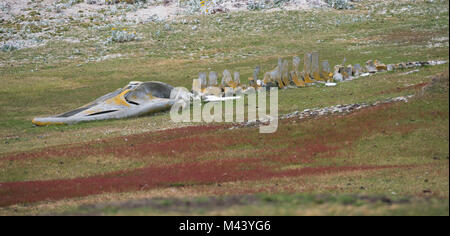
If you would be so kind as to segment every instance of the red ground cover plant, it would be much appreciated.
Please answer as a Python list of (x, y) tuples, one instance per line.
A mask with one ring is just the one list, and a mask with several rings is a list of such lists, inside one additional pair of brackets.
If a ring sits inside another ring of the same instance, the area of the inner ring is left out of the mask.
[[(267, 135), (259, 134), (257, 129), (241, 129), (229, 130), (221, 126), (200, 126), (161, 131), (123, 137), (65, 147), (60, 146), (27, 153), (5, 156), (10, 160), (20, 160), (29, 158), (66, 157), (81, 157), (85, 155), (111, 155), (127, 158), (143, 158), (156, 155), (180, 160), (180, 163), (158, 163), (144, 168), (122, 171), (83, 178), (59, 180), (0, 183), (0, 206), (49, 200), (54, 200), (112, 192), (135, 191), (159, 187), (176, 186), (195, 184), (207, 184), (234, 181), (261, 180), (280, 177), (294, 177), (307, 175), (330, 174), (341, 172), (372, 170), (384, 168), (396, 168), (401, 166), (318, 166), (292, 169), (283, 167), (304, 163), (314, 163), (315, 158), (329, 158), (337, 155), (339, 150), (348, 147), (365, 135), (392, 129), (393, 125), (385, 120), (391, 116), (401, 117), (409, 114), (390, 110), (391, 105), (383, 105), (363, 110), (346, 116), (335, 116), (302, 122), (282, 121), (276, 133)], [(199, 157), (206, 156), (212, 152), (221, 154), (213, 160), (195, 160)], [(235, 149), (243, 154), (237, 157), (227, 153)]]
[(351, 171), (380, 169), (385, 168), (392, 168), (396, 166), (355, 166), (305, 168), (293, 170), (277, 171), (273, 169), (269, 169), (258, 165), (258, 160), (254, 159), (252, 160), (248, 159), (245, 160), (208, 161), (200, 163), (186, 163), (169, 165), (164, 167), (148, 167), (127, 172), (117, 172), (104, 175), (82, 178), (62, 180), (36, 181), (4, 183), (0, 187), (0, 192), (2, 196), (0, 199), (0, 206), (6, 206), (19, 203), (27, 203), (46, 200), (54, 200), (112, 192), (136, 191), (159, 187), (167, 187), (173, 185), (180, 186), (194, 184), (205, 184), (235, 181), (257, 180), (266, 179), (277, 177), (292, 177), (308, 175), (328, 174)]

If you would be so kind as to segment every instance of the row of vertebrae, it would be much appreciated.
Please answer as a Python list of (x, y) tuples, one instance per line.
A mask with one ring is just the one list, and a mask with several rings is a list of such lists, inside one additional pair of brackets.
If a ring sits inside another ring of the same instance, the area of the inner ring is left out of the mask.
[(277, 66), (273, 70), (266, 72), (262, 78), (259, 77), (262, 68), (258, 65), (254, 70), (253, 77), (248, 78), (248, 84), (242, 84), (239, 72), (234, 72), (232, 77), (231, 71), (224, 69), (221, 83), (218, 82), (218, 73), (213, 71), (209, 72), (209, 80), (206, 72), (199, 72), (199, 79), (194, 79), (192, 90), (195, 95), (203, 96), (204, 95), (213, 95), (219, 97), (225, 96), (226, 97), (236, 95), (252, 93), (261, 89), (268, 89), (272, 87), (277, 87), (281, 89), (287, 88), (304, 87), (317, 83), (336, 84), (332, 82), (340, 82), (370, 75), (375, 73), (431, 65), (446, 63), (446, 61), (438, 61), (412, 62), (387, 65), (377, 60), (371, 60), (367, 61), (365, 67), (358, 64), (345, 66), (345, 58), (342, 64), (334, 66), (333, 73), (328, 61), (324, 60), (320, 62), (318, 52), (313, 52), (304, 54), (303, 67), (303, 72), (299, 69), (301, 62), (300, 57), (294, 56), (292, 60), (292, 69), (289, 71), (289, 61), (285, 59), (279, 58)]
[(289, 64), (288, 60), (279, 59), (277, 67), (271, 71), (266, 73), (263, 80), (263, 85), (270, 87), (274, 87), (285, 88), (289, 86), (304, 87), (309, 84), (319, 81), (330, 82), (332, 77), (330, 75), (330, 67), (328, 61), (322, 61), (322, 70), (320, 70), (319, 63), (319, 56), (317, 52), (305, 54), (304, 59), (304, 67), (302, 72), (300, 72), (299, 68), (301, 61), (300, 57), (295, 56), (292, 60), (292, 69), (293, 70), (289, 71)]
[(304, 87), (317, 81), (330, 82), (332, 79), (332, 75), (328, 61), (322, 61), (322, 71), (319, 67), (319, 57), (317, 52), (307, 53), (304, 60), (304, 67), (301, 73), (299, 69), (301, 61), (299, 57), (295, 56), (292, 60), (292, 70), (289, 72), (289, 64), (288, 60), (279, 59), (278, 64), (272, 71), (266, 72), (263, 78), (259, 79), (261, 68), (259, 65), (254, 70), (253, 77), (248, 78), (248, 85), (242, 84), (241, 81), (239, 72), (234, 72), (232, 77), (231, 71), (224, 70), (222, 80), (220, 84), (218, 82), (218, 73), (213, 71), (209, 72), (209, 77), (206, 72), (200, 72), (198, 79), (194, 79), (193, 84), (193, 92), (197, 94), (209, 94), (218, 96), (227, 95), (232, 92), (236, 94), (240, 92), (253, 91), (263, 88), (268, 88), (272, 87), (285, 88), (290, 86), (299, 87)]

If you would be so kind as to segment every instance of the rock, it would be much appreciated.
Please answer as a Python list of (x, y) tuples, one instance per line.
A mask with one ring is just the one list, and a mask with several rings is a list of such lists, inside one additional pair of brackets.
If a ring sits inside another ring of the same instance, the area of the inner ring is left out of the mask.
[(167, 31), (171, 31), (172, 29), (171, 25), (167, 23), (164, 25), (164, 29)]
[(364, 77), (370, 76), (370, 73), (364, 73), (359, 76)]
[(406, 68), (412, 68), (416, 66), (416, 63), (414, 62), (407, 62), (406, 64)]
[(405, 97), (398, 97), (390, 99), (389, 100), (388, 98), (387, 103), (392, 102), (403, 102), (407, 103), (408, 101), (409, 100)]
[(414, 70), (400, 74), (402, 75), (406, 75), (416, 73), (420, 71), (421, 70), (418, 69)]
[(281, 118), (284, 119), (288, 119), (296, 117), (300, 114), (299, 111), (295, 111), (295, 112), (283, 115)]

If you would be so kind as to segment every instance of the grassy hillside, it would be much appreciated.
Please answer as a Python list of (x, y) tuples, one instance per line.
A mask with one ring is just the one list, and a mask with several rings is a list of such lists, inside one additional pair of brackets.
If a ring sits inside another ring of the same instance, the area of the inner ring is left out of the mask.
[[(371, 58), (393, 63), (421, 60), (448, 60), (448, 1), (363, 1), (353, 10), (322, 10), (306, 11), (242, 12), (204, 16), (186, 16), (187, 24), (174, 20), (167, 29), (166, 23), (147, 23), (127, 27), (142, 38), (136, 41), (104, 45), (102, 41), (84, 40), (78, 43), (54, 42), (42, 47), (0, 53), (0, 60), (7, 63), (0, 68), (0, 214), (150, 214), (329, 215), (448, 215), (449, 123), (448, 64), (421, 68), (418, 73), (404, 74), (410, 70), (381, 73), (328, 88), (317, 86), (279, 91), (280, 114), (311, 108), (363, 102), (369, 103), (396, 96), (415, 95), (408, 103), (397, 103), (368, 108), (352, 114), (300, 121), (284, 119), (275, 134), (263, 135), (254, 128), (230, 130), (223, 124), (195, 127), (190, 124), (174, 124), (166, 113), (121, 120), (103, 121), (66, 126), (32, 127), (32, 117), (57, 114), (80, 106), (131, 81), (155, 80), (189, 88), (200, 71), (240, 71), (242, 81), (251, 76), (254, 67), (260, 65), (265, 72), (275, 67), (278, 57), (289, 59), (314, 50), (334, 65), (346, 60), (346, 64), (364, 63)], [(78, 22), (71, 22), (66, 34), (75, 38), (83, 34), (106, 39), (112, 29), (83, 28)], [(184, 209), (182, 201), (207, 202), (196, 209)], [(116, 58), (86, 62), (87, 58), (121, 54)], [(146, 200), (135, 208), (127, 206), (140, 199)], [(230, 203), (220, 208), (215, 197)], [(72, 59), (75, 47), (81, 54)], [(32, 58), (53, 58), (46, 61)]]

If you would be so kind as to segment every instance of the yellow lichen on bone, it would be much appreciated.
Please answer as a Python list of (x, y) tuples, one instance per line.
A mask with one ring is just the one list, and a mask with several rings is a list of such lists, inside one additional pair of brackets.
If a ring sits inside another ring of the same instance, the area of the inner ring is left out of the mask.
[(304, 77), (303, 78), (305, 83), (314, 83), (314, 81), (310, 78), (309, 74), (304, 74)]
[(282, 89), (285, 87), (283, 80), (280, 78), (278, 78), (277, 83), (279, 88)]
[(125, 90), (116, 96), (105, 101), (108, 104), (120, 105), (128, 107), (130, 106), (126, 101), (124, 97), (124, 96), (131, 90), (127, 89)]
[(311, 65), (310, 63), (311, 69), (311, 75), (313, 79), (317, 81), (322, 80), (320, 76), (319, 56), (318, 52), (312, 52), (311, 55), (310, 60), (311, 58)]
[(297, 87), (304, 87), (306, 86), (305, 82), (301, 79), (299, 79), (299, 77), (297, 73), (297, 71), (296, 73), (295, 71), (291, 73), (291, 78), (294, 83)]
[(35, 125), (40, 126), (55, 125), (62, 125), (65, 123), (61, 122), (53, 122), (47, 121), (49, 122), (43, 122), (37, 121), (34, 119), (33, 118), (32, 123)]

